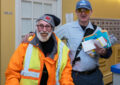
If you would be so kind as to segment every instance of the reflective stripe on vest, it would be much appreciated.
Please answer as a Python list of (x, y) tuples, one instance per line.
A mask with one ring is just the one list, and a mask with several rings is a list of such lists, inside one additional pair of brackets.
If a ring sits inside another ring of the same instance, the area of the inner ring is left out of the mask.
[(59, 82), (59, 81), (61, 78), (62, 71), (63, 71), (67, 63), (67, 58), (69, 49), (67, 47), (59, 38), (58, 42), (59, 40), (58, 45), (58, 52), (59, 56), (56, 67), (57, 68), (56, 73), (56, 85), (60, 85)]
[(60, 43), (60, 46), (59, 46), (61, 50), (59, 50), (59, 56), (57, 64), (56, 77), (56, 85), (59, 85), (59, 73), (61, 64), (62, 56), (62, 49), (64, 45), (63, 43)]
[(33, 49), (33, 45), (29, 44), (26, 52), (25, 59), (24, 70), (21, 71), (21, 75), (29, 77), (39, 78), (39, 74), (41, 73), (39, 73), (28, 71), (29, 69), (30, 62)]
[[(36, 68), (32, 68), (34, 67), (30, 64), (32, 63), (33, 64), (35, 64), (30, 61), (32, 60), (36, 60), (35, 59), (33, 55), (40, 57), (38, 55), (38, 51), (37, 53), (35, 52), (40, 50), (39, 49), (35, 47), (31, 44), (29, 44), (26, 52), (24, 63), (24, 70), (21, 71), (21, 75), (22, 75), (26, 77), (28, 77), (39, 78), (40, 74), (39, 72), (35, 72), (29, 71), (30, 67), (31, 67), (31, 68), (36, 70)], [(60, 42), (62, 41), (58, 39), (58, 47), (57, 48), (59, 49), (57, 49), (59, 57), (57, 61), (56, 68), (56, 85), (59, 85), (59, 81), (61, 77), (62, 71), (63, 71), (65, 66), (66, 66), (67, 62), (67, 57), (69, 49), (65, 46), (63, 42)], [(38, 61), (39, 60), (39, 63), (37, 65), (39, 64), (40, 65), (40, 60), (41, 59), (37, 59), (37, 63)], [(38, 67), (40, 71), (40, 66), (39, 67), (38, 65)]]

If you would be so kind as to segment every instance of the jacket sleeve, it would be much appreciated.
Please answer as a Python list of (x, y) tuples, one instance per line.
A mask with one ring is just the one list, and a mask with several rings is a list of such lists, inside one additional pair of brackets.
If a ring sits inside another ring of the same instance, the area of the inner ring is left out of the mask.
[(67, 25), (64, 25), (60, 27), (53, 32), (62, 40), (67, 39), (68, 35), (69, 35), (68, 32), (67, 27), (68, 29)]
[(66, 66), (62, 73), (60, 81), (60, 85), (74, 85), (73, 80), (71, 75), (72, 71), (72, 67), (70, 63), (71, 61), (69, 55), (68, 58)]
[(20, 76), (21, 78), (20, 73), (23, 68), (23, 62), (26, 49), (27, 48), (24, 48), (28, 46), (25, 44), (20, 44), (19, 46), (14, 53), (11, 58), (5, 73), (6, 78), (5, 85), (19, 85), (20, 78)]

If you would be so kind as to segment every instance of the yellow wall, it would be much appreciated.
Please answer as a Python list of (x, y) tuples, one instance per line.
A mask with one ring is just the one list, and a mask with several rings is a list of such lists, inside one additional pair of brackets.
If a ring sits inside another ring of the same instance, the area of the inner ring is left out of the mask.
[[(68, 13), (73, 13), (74, 15), (75, 16), (75, 10), (76, 2), (79, 0), (62, 0), (62, 23), (64, 24), (66, 22), (65, 19), (65, 14)], [(75, 19), (76, 17), (73, 18)]]
[(0, 83), (1, 81), (1, 0), (0, 2)]
[(4, 85), (5, 75), (6, 74), (4, 74), (9, 61), (10, 57), (14, 51), (15, 49), (15, 7), (14, 3), (15, 5), (15, 0), (1, 0), (1, 5), (0, 3), (1, 7), (1, 33), (0, 31), (1, 37), (1, 42), (0, 40), (1, 44), (1, 67), (2, 65), (1, 70), (1, 80), (0, 84), (1, 83), (0, 85)]
[(98, 18), (109, 18), (116, 19), (120, 19), (120, 10), (119, 12), (120, 8), (120, 0), (90, 0), (91, 4), (92, 2), (93, 12), (93, 16), (91, 17)]
[[(91, 2), (93, 10), (93, 13), (91, 17), (94, 18), (105, 18), (116, 19), (120, 19), (120, 10), (119, 12), (120, 6), (120, 0), (88, 0)], [(64, 0), (62, 1), (63, 7), (62, 5), (63, 12), (63, 16), (62, 14), (63, 18), (62, 16), (63, 22), (64, 24), (65, 22), (65, 14), (68, 13), (73, 13), (74, 14), (74, 20), (78, 19), (77, 18), (75, 15), (76, 15), (75, 12), (75, 10), (76, 2), (80, 0)]]

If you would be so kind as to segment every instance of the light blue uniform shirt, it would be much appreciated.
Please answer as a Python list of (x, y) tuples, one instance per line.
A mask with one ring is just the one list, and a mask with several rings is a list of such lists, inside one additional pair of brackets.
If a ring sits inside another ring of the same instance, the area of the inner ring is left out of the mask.
[[(70, 49), (71, 50), (70, 54), (71, 62), (71, 64), (73, 60), (77, 49), (80, 43), (81, 42), (84, 35), (84, 31), (83, 30), (79, 24), (79, 22), (77, 21), (69, 23), (68, 23), (55, 30), (56, 35), (61, 39), (67, 39), (67, 45)], [(99, 56), (95, 57), (94, 58), (89, 56), (88, 54), (83, 51), (83, 48), (79, 53), (77, 57), (80, 57), (80, 61), (77, 61), (73, 68), (73, 70), (80, 71), (84, 71), (94, 69), (97, 65), (98, 67), (98, 62)], [(87, 27), (86, 26), (86, 30), (88, 28), (94, 29), (90, 21), (89, 22), (89, 23)], [(97, 27), (96, 31), (94, 33), (98, 30), (102, 30), (101, 29), (100, 27)]]

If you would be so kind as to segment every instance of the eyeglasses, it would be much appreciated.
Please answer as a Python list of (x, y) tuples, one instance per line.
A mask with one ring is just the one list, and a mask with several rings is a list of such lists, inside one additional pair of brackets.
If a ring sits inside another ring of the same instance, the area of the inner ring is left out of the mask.
[(91, 13), (90, 12), (90, 10), (86, 9), (80, 9), (82, 8), (78, 9), (77, 10), (78, 13), (83, 13), (83, 12), (87, 14)]
[(50, 29), (52, 27), (50, 25), (46, 25), (44, 26), (43, 24), (39, 24), (41, 25), (36, 25), (38, 29), (39, 28), (43, 29), (45, 27), (46, 29)]

